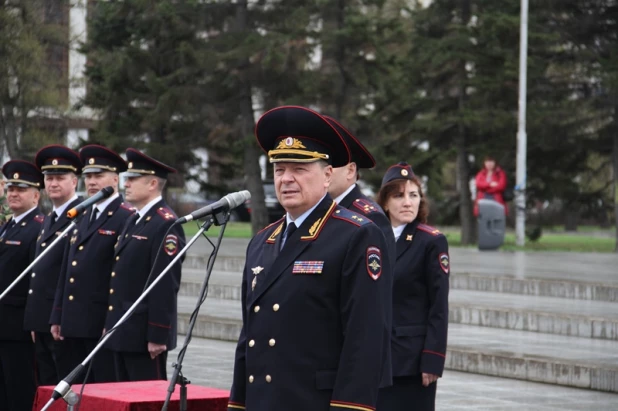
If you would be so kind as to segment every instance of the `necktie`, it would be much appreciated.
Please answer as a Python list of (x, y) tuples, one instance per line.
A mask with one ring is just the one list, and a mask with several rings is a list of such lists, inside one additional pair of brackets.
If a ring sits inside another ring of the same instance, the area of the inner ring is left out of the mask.
[(4, 237), (16, 224), (16, 223), (15, 219), (11, 219), (11, 221), (6, 224), (7, 226), (4, 230), (0, 236), (0, 238)]
[(283, 249), (284, 246), (288, 238), (292, 236), (297, 227), (296, 226), (294, 223), (290, 223), (286, 229), (286, 231), (285, 231), (281, 241), (281, 246), (280, 250)]
[(93, 207), (93, 209), (92, 213), (90, 217), (89, 225), (91, 225), (98, 217), (99, 210), (97, 207)]
[(53, 226), (55, 223), (57, 219), (57, 215), (55, 211), (52, 211), (52, 213), (50, 217), (51, 218), (51, 222), (50, 226)]

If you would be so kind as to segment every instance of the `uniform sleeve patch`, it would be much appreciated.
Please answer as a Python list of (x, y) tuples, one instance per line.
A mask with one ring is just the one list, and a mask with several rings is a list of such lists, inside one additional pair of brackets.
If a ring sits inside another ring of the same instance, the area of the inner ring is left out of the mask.
[(170, 256), (172, 256), (176, 254), (178, 250), (178, 237), (175, 235), (170, 234), (165, 238), (164, 245), (164, 251)]
[(447, 253), (440, 253), (438, 257), (440, 266), (443, 271), (447, 274), (449, 274), (450, 268), (450, 264), (449, 257)]
[(367, 248), (366, 256), (366, 260), (367, 270), (370, 277), (374, 280), (378, 280), (382, 273), (381, 258), (381, 251), (378, 247), (371, 246)]

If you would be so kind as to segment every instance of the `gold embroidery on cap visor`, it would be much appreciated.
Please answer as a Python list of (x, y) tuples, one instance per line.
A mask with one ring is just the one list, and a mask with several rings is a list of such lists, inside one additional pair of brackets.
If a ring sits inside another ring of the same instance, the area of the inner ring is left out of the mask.
[[(291, 149), (276, 149), (268, 151), (268, 154), (270, 163), (283, 162), (290, 162), (305, 163), (312, 162), (320, 160), (329, 160), (329, 155), (327, 154), (316, 152), (315, 151), (311, 152), (303, 150)], [(289, 155), (301, 156), (303, 157), (288, 157)]]
[[(49, 165), (43, 166), (42, 165), (41, 170), (54, 169), (66, 169), (75, 172), (77, 171), (77, 168), (70, 165), (59, 165), (55, 164), (57, 165)], [(57, 162), (55, 159), (54, 162), (55, 160), (57, 164)]]
[(40, 183), (32, 183), (34, 182), (18, 179), (11, 179), (6, 181), (8, 182), (6, 183), (15, 184), (25, 184), (32, 187), (40, 187)]

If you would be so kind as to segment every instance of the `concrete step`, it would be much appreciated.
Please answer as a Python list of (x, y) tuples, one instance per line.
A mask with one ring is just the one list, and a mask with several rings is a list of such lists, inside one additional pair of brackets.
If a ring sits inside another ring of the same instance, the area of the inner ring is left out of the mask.
[[(618, 345), (613, 341), (513, 330), (458, 324), (450, 324), (449, 329), (449, 346), (446, 365), (448, 369), (481, 374), (612, 392), (618, 392)], [(221, 300), (212, 298), (206, 300), (200, 311), (193, 334), (197, 337), (229, 341), (236, 341), (242, 326), (240, 302), (233, 300)], [(190, 317), (195, 305), (195, 297), (179, 297), (179, 314), (178, 331), (180, 335), (187, 332)]]
[[(473, 271), (458, 271), (454, 266), (450, 279), (452, 289), (459, 289), (496, 292), (544, 297), (553, 297), (580, 300), (618, 302), (618, 284), (607, 280), (607, 275), (596, 276), (589, 273), (574, 279), (572, 275), (561, 273), (558, 268), (552, 275), (543, 268), (534, 269), (528, 266), (525, 276), (518, 276), (498, 269), (492, 270), (485, 267), (478, 267)], [(213, 269), (221, 275), (225, 273), (238, 273), (238, 279), (244, 268), (244, 258), (233, 256), (218, 256)], [(188, 256), (183, 266), (183, 272), (194, 271), (202, 273), (202, 280), (206, 270), (207, 257), (197, 256)], [(463, 269), (471, 270), (470, 266)], [(538, 272), (538, 278), (534, 274)]]
[(459, 289), (496, 292), (534, 296), (554, 297), (577, 300), (590, 300), (595, 301), (618, 302), (618, 285), (597, 282), (584, 276), (579, 281), (556, 278), (516, 278), (511, 276), (487, 273), (465, 273), (453, 273), (450, 278), (451, 289)]
[(505, 329), (537, 332), (576, 337), (613, 340), (618, 340), (618, 319), (615, 315), (618, 311), (618, 303), (599, 301), (575, 301), (563, 298), (541, 297), (493, 292), (475, 291), (455, 289), (450, 291), (449, 300), (449, 323), (454, 324), (464, 324)]
[[(579, 337), (618, 340), (618, 319), (615, 314), (618, 310), (618, 303), (584, 300), (578, 301), (562, 298), (546, 297), (457, 289), (452, 289), (449, 298), (449, 319), (451, 323), (465, 324), (507, 329), (538, 332)], [(231, 306), (240, 307), (241, 291), (241, 284), (240, 274), (224, 271), (213, 271), (209, 283), (208, 300), (232, 300), (237, 302)], [(184, 273), (179, 295), (196, 298), (199, 294), (204, 274), (196, 270), (188, 270)], [(218, 304), (225, 304), (223, 301), (211, 307), (216, 310)]]

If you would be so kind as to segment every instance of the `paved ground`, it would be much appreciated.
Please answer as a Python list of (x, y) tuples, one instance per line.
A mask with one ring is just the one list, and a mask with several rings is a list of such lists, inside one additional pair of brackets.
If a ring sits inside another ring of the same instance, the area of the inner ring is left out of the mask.
[[(507, 379), (450, 371), (446, 371), (439, 383), (437, 398), (437, 410), (480, 410), (486, 411), (535, 410), (541, 411), (586, 410), (618, 410), (618, 394), (613, 394)], [(184, 374), (192, 383), (226, 389), (231, 387), (233, 359), (235, 343), (194, 338), (189, 347), (183, 366)], [(171, 363), (175, 362), (178, 350), (174, 350), (168, 358), (168, 378), (172, 373)], [(180, 336), (178, 344), (184, 343), (184, 336)]]

